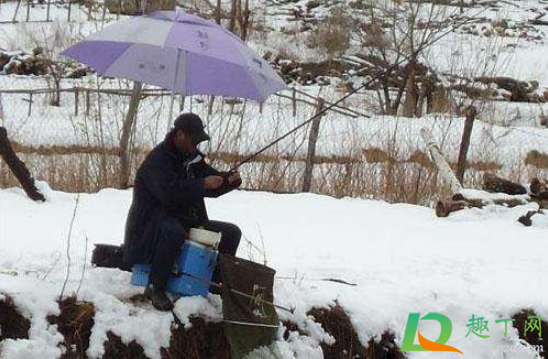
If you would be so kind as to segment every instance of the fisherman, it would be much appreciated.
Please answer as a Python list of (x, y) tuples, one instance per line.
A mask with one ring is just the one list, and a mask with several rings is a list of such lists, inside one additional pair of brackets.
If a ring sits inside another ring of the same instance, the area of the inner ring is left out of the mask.
[[(198, 149), (198, 143), (210, 140), (209, 136), (204, 130), (203, 121), (194, 113), (183, 113), (175, 120), (173, 129), (167, 134), (164, 140), (150, 152), (141, 165), (136, 174), (133, 197), (126, 224), (124, 247), (124, 261), (130, 265), (138, 263), (151, 263), (149, 282), (145, 290), (145, 295), (158, 310), (167, 311), (173, 309), (173, 304), (165, 293), (170, 275), (179, 251), (191, 228), (200, 228), (221, 233), (221, 239), (218, 249), (221, 254), (235, 255), (241, 238), (241, 231), (235, 224), (209, 220), (203, 197), (218, 197), (240, 186), (242, 181), (238, 172), (219, 172), (206, 163), (203, 155)], [(220, 273), (217, 265), (211, 281), (220, 283)]]

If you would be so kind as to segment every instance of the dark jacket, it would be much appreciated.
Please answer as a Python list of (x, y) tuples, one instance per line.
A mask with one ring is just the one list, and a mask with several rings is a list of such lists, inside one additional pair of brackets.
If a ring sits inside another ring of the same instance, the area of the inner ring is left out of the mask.
[[(228, 175), (215, 170), (205, 162), (203, 154), (199, 153), (194, 156), (186, 156), (180, 153), (173, 144), (173, 134), (168, 134), (165, 140), (153, 149), (144, 160), (137, 172), (133, 192), (133, 198), (126, 224), (124, 244), (124, 261), (129, 264), (150, 262), (155, 250), (159, 225), (163, 220), (177, 219), (187, 230), (192, 227), (198, 226), (208, 220), (204, 197), (217, 197), (231, 191), (235, 187), (228, 185), (227, 180)], [(220, 189), (214, 190), (204, 190), (204, 178), (211, 175), (222, 175), (226, 180)]]

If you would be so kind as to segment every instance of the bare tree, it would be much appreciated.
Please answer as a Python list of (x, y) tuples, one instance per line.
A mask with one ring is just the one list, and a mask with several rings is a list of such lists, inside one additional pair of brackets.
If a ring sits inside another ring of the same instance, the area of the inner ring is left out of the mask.
[[(421, 62), (429, 55), (424, 51), (419, 50), (424, 48), (445, 30), (444, 22), (447, 17), (447, 8), (421, 0), (405, 3), (386, 1), (364, 0), (368, 4), (362, 5), (366, 10), (365, 16), (358, 18), (353, 34), (360, 44), (363, 52), (362, 57), (371, 65), (366, 69), (372, 75), (386, 72), (377, 86), (379, 105), (383, 114), (397, 115), (400, 111), (402, 115), (408, 117), (420, 116), (426, 99), (432, 98), (433, 82), (428, 80), (432, 75)], [(408, 61), (394, 69), (393, 65), (404, 60)]]

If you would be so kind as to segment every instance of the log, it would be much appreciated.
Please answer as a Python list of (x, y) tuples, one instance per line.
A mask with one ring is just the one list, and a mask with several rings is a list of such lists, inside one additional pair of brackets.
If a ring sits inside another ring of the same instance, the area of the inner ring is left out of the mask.
[(437, 202), (435, 210), (436, 212), (437, 217), (444, 218), (448, 217), (451, 213), (461, 210), (465, 208), (468, 208), (468, 204), (464, 201), (454, 201), (452, 200), (446, 201), (441, 200)]
[(475, 77), (473, 80), (487, 85), (493, 83), (497, 85), (498, 87), (508, 91), (511, 93), (510, 101), (517, 102), (529, 102), (528, 94), (534, 90), (528, 83), (524, 81), (520, 81), (512, 78), (506, 77), (487, 77), (484, 76), (480, 77)]
[(23, 189), (28, 196), (30, 198), (35, 201), (40, 201), (44, 202), (45, 198), (36, 187), (34, 180), (24, 162), (21, 161), (13, 150), (13, 149), (7, 135), (7, 130), (3, 127), (0, 126), (0, 156), (6, 163), (8, 167), (20, 183)]
[(484, 173), (484, 178), (483, 189), (488, 192), (495, 193), (504, 193), (510, 195), (522, 195), (527, 194), (527, 189), (521, 185), (504, 179), (488, 173)]
[(97, 267), (108, 268), (116, 268), (125, 271), (131, 271), (131, 266), (123, 262), (123, 247), (119, 246), (103, 244), (97, 244), (93, 252), (92, 256), (91, 263)]
[(523, 216), (521, 216), (518, 220), (520, 223), (527, 227), (530, 227), (532, 224), (532, 220), (531, 218), (535, 215), (541, 213), (540, 211), (529, 211), (528, 213)]
[(499, 205), (511, 208), (526, 204), (529, 202), (524, 198), (519, 198), (497, 199), (489, 201), (487, 200), (476, 198), (467, 198), (459, 193), (454, 195), (450, 200), (441, 200), (436, 203), (436, 215), (441, 218), (448, 217), (452, 213), (459, 211), (465, 208), (482, 208), (488, 205)]
[(544, 192), (548, 192), (548, 183), (540, 181), (538, 178), (534, 178), (531, 182), (530, 186), (530, 190), (532, 194), (538, 195)]
[(421, 135), (426, 144), (430, 156), (437, 167), (441, 176), (449, 183), (452, 193), (460, 193), (463, 189), (463, 187), (457, 178), (449, 165), (443, 156), (440, 149), (435, 141), (433, 136), (430, 131), (426, 128), (421, 128)]

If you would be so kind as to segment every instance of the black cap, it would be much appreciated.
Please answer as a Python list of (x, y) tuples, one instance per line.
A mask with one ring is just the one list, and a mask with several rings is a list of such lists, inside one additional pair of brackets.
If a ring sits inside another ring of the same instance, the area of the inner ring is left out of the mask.
[(184, 131), (187, 134), (197, 143), (210, 140), (210, 136), (204, 131), (204, 127), (203, 123), (201, 119), (198, 115), (191, 113), (184, 113), (177, 117), (177, 118), (174, 122), (174, 128)]

